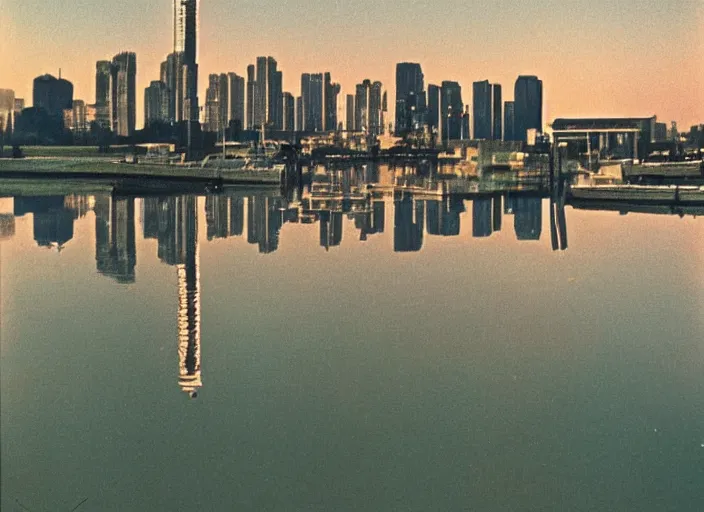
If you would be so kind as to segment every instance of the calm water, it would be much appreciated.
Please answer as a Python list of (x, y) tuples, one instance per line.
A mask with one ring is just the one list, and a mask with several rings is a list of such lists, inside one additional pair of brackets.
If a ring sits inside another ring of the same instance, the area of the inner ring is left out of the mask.
[(85, 499), (80, 511), (252, 510), (257, 511), (700, 511), (704, 508), (704, 220), (688, 216), (577, 210), (567, 206), (554, 252), (549, 201), (523, 195), (454, 201), (388, 194), (365, 198), (320, 194), (286, 200), (274, 193), (248, 190), (213, 196), (126, 197), (97, 192), (1, 199), (1, 419), (1, 510), (68, 511)]

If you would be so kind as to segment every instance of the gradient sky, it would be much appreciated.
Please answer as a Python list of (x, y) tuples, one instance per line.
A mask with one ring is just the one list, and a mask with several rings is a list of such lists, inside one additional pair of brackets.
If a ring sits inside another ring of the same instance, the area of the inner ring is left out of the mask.
[[(342, 86), (342, 94), (353, 92), (355, 84), (366, 78), (383, 81), (393, 99), (396, 61), (421, 62), (428, 84), (457, 79), (463, 87), (463, 101), (471, 101), (471, 82), (486, 79), (503, 85), (505, 99), (512, 99), (516, 75), (537, 74), (544, 82), (546, 120), (571, 116), (642, 116), (656, 114), (661, 121), (677, 121), (681, 130), (704, 121), (704, 0), (546, 0), (531, 3), (517, 0), (496, 0), (479, 3), (462, 0), (201, 0), (199, 52), (201, 103), (209, 73), (234, 71), (243, 76), (258, 55), (274, 55), (284, 73), (284, 90), (300, 94), (300, 73), (329, 71)], [(142, 126), (144, 87), (159, 76), (159, 64), (172, 49), (172, 0), (109, 0), (0, 0), (0, 88), (11, 88), (31, 103), (32, 79), (42, 73), (61, 73), (75, 85), (75, 97), (94, 102), (94, 63), (126, 49), (137, 52), (138, 74), (137, 126)]]

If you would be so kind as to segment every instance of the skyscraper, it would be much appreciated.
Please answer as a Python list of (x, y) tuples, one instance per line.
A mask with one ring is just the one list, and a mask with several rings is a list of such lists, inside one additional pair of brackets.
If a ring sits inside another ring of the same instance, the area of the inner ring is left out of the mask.
[[(182, 92), (182, 109), (177, 107), (177, 111), (181, 110), (182, 116), (177, 120), (186, 120), (197, 121), (199, 112), (197, 91), (198, 91), (197, 34), (198, 0), (174, 0), (174, 56), (175, 63), (174, 72)], [(171, 94), (179, 94), (178, 89), (174, 89)]]
[(438, 121), (443, 123), (443, 128), (444, 140), (460, 140), (462, 135), (462, 126), (463, 106), (461, 86), (457, 82), (451, 81), (443, 81), (441, 91), (441, 119)]
[(542, 134), (543, 83), (535, 76), (519, 76), (515, 84), (514, 96), (515, 112), (514, 136), (516, 140), (525, 142), (527, 139), (527, 130), (531, 129), (535, 129)]
[(96, 121), (100, 127), (109, 129), (113, 126), (111, 122), (112, 106), (112, 65), (110, 61), (103, 61), (96, 62), (96, 88), (95, 97)]
[(247, 68), (247, 82), (246, 115), (246, 128), (250, 130), (254, 129), (256, 104), (257, 98), (257, 87), (255, 75), (255, 66), (250, 64)]
[(229, 104), (228, 123), (233, 124), (241, 129), (245, 126), (245, 79), (233, 72), (228, 73), (229, 89)]
[(474, 101), (473, 109), (474, 121), (474, 139), (497, 140), (501, 140), (502, 136), (502, 90), (500, 85), (496, 84), (490, 84), (488, 80), (473, 83)]
[(372, 82), (367, 79), (356, 86), (356, 94), (354, 99), (355, 111), (354, 121), (356, 130), (363, 131), (373, 136), (377, 136), (384, 132), (384, 95), (382, 83), (378, 81)]
[(420, 64), (407, 62), (397, 64), (396, 73), (396, 124), (395, 131), (397, 136), (401, 136), (420, 127), (424, 118), (426, 106), (426, 100), (424, 86), (424, 76)]
[(206, 90), (205, 107), (205, 130), (211, 132), (220, 133), (223, 127), (221, 113), (221, 106), (220, 102), (221, 98), (221, 89), (220, 76), (217, 74), (209, 74), (209, 85)]
[(144, 104), (145, 112), (145, 128), (155, 123), (163, 123), (167, 121), (169, 104), (168, 97), (168, 89), (165, 83), (158, 81), (151, 81), (150, 86), (145, 89), (145, 100)]
[[(277, 69), (277, 61), (271, 56), (267, 57), (261, 56), (256, 59), (256, 77), (252, 84), (252, 103), (253, 107), (252, 120), (252, 127), (257, 128), (267, 126), (280, 130), (283, 126), (282, 112), (283, 108), (282, 100), (283, 86), (282, 72)], [(250, 71), (248, 67), (248, 88)], [(254, 68), (250, 72), (254, 75)]]
[(330, 73), (326, 72), (324, 75), (324, 123), (323, 130), (328, 131), (337, 130), (337, 107), (338, 103), (337, 101), (340, 90), (340, 85), (332, 82)]
[(112, 63), (112, 125), (113, 131), (116, 135), (126, 137), (132, 136), (135, 130), (136, 116), (136, 54), (131, 52), (123, 52), (114, 57)]
[(33, 107), (38, 108), (42, 108), (52, 116), (63, 117), (63, 110), (72, 108), (73, 96), (73, 83), (59, 77), (58, 79), (48, 73), (34, 79), (33, 86)]
[(315, 74), (303, 73), (301, 79), (302, 115), (303, 131), (312, 132), (318, 132), (323, 131), (324, 127), (323, 121), (324, 101), (324, 90), (323, 74)]
[(295, 130), (295, 99), (293, 95), (288, 92), (282, 93), (283, 115), (283, 123), (282, 130), (292, 132)]
[(515, 141), (515, 103), (512, 101), (506, 101), (504, 104), (504, 136), (503, 140), (508, 141)]
[(348, 94), (346, 97), (346, 131), (355, 131), (356, 127), (355, 122), (355, 95)]
[(442, 119), (441, 108), (441, 87), (434, 84), (429, 84), (427, 92), (427, 109), (426, 122), (430, 131), (436, 133), (438, 141), (446, 140), (443, 134), (443, 127), (440, 121)]

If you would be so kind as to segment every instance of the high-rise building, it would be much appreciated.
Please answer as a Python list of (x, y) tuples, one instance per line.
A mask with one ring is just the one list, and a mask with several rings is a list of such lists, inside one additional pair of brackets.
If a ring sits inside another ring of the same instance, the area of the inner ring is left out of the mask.
[(364, 131), (373, 136), (378, 136), (384, 132), (384, 95), (382, 83), (378, 81), (372, 82), (367, 79), (356, 86), (356, 94), (354, 99), (355, 111), (355, 128), (359, 131)]
[(324, 75), (324, 124), (323, 131), (332, 131), (337, 129), (337, 117), (338, 96), (340, 92), (340, 85), (332, 82), (330, 73), (326, 72)]
[(48, 73), (34, 79), (33, 86), (33, 106), (36, 108), (42, 108), (52, 116), (63, 117), (63, 110), (72, 108), (73, 96), (73, 83), (59, 77), (58, 79)]
[(4, 89), (0, 89), (0, 131), (6, 131), (8, 126), (12, 127), (12, 118), (14, 114), (15, 96), (14, 90)]
[(283, 124), (282, 128), (284, 131), (293, 132), (295, 129), (295, 99), (293, 95), (287, 91), (282, 94), (283, 114)]
[(315, 74), (303, 73), (301, 79), (302, 115), (303, 131), (310, 132), (320, 132), (324, 130), (323, 118), (324, 108), (324, 81), (323, 74)]
[(250, 130), (254, 129), (255, 123), (255, 114), (257, 98), (257, 85), (255, 75), (255, 66), (250, 64), (247, 68), (247, 86), (246, 94), (247, 92), (246, 105), (246, 128)]
[(145, 114), (145, 128), (156, 123), (164, 123), (168, 121), (169, 107), (168, 88), (164, 82), (158, 81), (151, 81), (150, 86), (145, 89), (145, 98), (144, 102)]
[(463, 106), (461, 86), (456, 81), (443, 81), (441, 88), (441, 116), (439, 122), (443, 122), (443, 130), (444, 140), (460, 140), (462, 137), (462, 128)]
[(103, 128), (112, 129), (111, 119), (112, 113), (112, 62), (103, 60), (96, 63), (96, 81), (95, 96), (96, 122)]
[(429, 84), (427, 92), (427, 106), (426, 123), (431, 133), (436, 133), (438, 142), (446, 139), (443, 133), (443, 127), (440, 121), (442, 119), (441, 108), (441, 87), (434, 84)]
[(514, 141), (516, 136), (515, 133), (515, 103), (512, 101), (505, 101), (504, 104), (504, 136), (503, 140), (508, 141)]
[(355, 131), (356, 127), (355, 122), (355, 95), (348, 94), (346, 97), (346, 131)]
[(304, 127), (303, 110), (303, 99), (301, 95), (296, 98), (296, 105), (295, 109), (296, 111), (295, 116), (296, 114), (296, 120), (295, 125), (296, 131), (303, 131)]
[(502, 112), (502, 87), (498, 84), (490, 84), (488, 80), (473, 83), (474, 99), (473, 109), (474, 121), (474, 139), (495, 140), (502, 140), (502, 125), (503, 121)]
[[(277, 69), (277, 61), (271, 56), (267, 57), (261, 56), (256, 59), (256, 77), (252, 85), (252, 103), (253, 107), (252, 118), (252, 127), (257, 128), (268, 126), (275, 129), (281, 129), (283, 125), (282, 111), (283, 107), (282, 103), (283, 81), (282, 72)], [(249, 86), (250, 71), (248, 67), (248, 88)], [(250, 72), (254, 75), (254, 68)]]
[(401, 136), (422, 126), (424, 121), (426, 106), (426, 100), (424, 86), (424, 76), (420, 64), (407, 62), (397, 64), (396, 73), (396, 124), (395, 131), (397, 136)]
[(83, 100), (77, 99), (73, 101), (73, 108), (64, 110), (64, 127), (69, 130), (75, 135), (80, 135), (88, 133), (89, 128), (87, 112), (87, 106)]
[(230, 72), (228, 75), (229, 101), (228, 124), (233, 124), (241, 129), (245, 126), (245, 79), (235, 73)]
[(198, 0), (174, 0), (174, 44), (172, 61), (173, 67), (173, 78), (176, 83), (174, 88), (167, 82), (175, 101), (176, 121), (186, 120), (197, 121), (199, 117), (198, 94), (197, 34), (198, 18)]
[(535, 76), (519, 76), (515, 84), (514, 95), (514, 138), (518, 141), (527, 141), (527, 131), (530, 129), (536, 129), (538, 133), (542, 133), (543, 86), (542, 81)]
[(135, 130), (136, 116), (136, 54), (131, 52), (123, 52), (114, 57), (112, 63), (112, 125), (113, 131), (116, 135), (126, 137), (132, 136)]
[(209, 85), (206, 90), (205, 107), (205, 130), (211, 132), (220, 133), (222, 129), (221, 104), (220, 106), (221, 90), (220, 76), (217, 74), (209, 74)]

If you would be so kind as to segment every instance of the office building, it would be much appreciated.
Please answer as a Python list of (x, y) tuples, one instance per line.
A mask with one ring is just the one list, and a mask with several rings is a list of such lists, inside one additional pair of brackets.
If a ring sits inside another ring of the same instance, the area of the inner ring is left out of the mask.
[(112, 125), (111, 119), (112, 117), (112, 62), (103, 60), (96, 63), (96, 76), (95, 97), (96, 121), (101, 128), (111, 129)]
[(355, 95), (349, 94), (346, 97), (346, 131), (352, 132), (356, 130), (355, 117)]
[(514, 136), (516, 140), (525, 142), (527, 139), (527, 133), (529, 129), (535, 129), (538, 133), (542, 133), (543, 127), (542, 119), (543, 99), (543, 86), (542, 81), (535, 76), (519, 76), (515, 84), (514, 95)]
[(323, 74), (316, 74), (304, 73), (301, 78), (302, 118), (302, 130), (308, 132), (320, 132), (324, 130), (323, 118), (324, 108), (324, 79)]
[(426, 99), (424, 85), (424, 76), (420, 64), (407, 62), (397, 64), (396, 71), (396, 123), (395, 132), (397, 136), (402, 136), (410, 132), (418, 129), (422, 127), (425, 121)]
[(255, 114), (257, 98), (257, 85), (255, 75), (255, 66), (250, 64), (247, 68), (246, 103), (246, 127), (249, 131), (254, 129)]
[(199, 121), (198, 87), (197, 40), (198, 14), (198, 0), (174, 0), (174, 17), (173, 26), (174, 30), (173, 45), (173, 52), (170, 56), (171, 71), (173, 84), (166, 82), (174, 99), (175, 121)]
[(303, 99), (301, 95), (296, 98), (296, 105), (295, 110), (296, 120), (295, 125), (296, 131), (303, 131), (304, 126), (303, 113)]
[(337, 114), (338, 98), (341, 88), (339, 84), (332, 82), (330, 73), (327, 71), (324, 75), (324, 123), (323, 131), (335, 131), (338, 127), (338, 118)]
[(515, 103), (512, 101), (505, 101), (504, 104), (504, 134), (503, 141), (516, 141), (515, 126)]
[(440, 110), (441, 116), (438, 122), (443, 122), (443, 130), (444, 140), (459, 140), (463, 138), (462, 131), (463, 104), (461, 86), (456, 81), (443, 81), (441, 87)]
[(284, 131), (293, 132), (295, 129), (295, 99), (293, 95), (287, 91), (282, 94), (282, 99), (283, 111), (282, 115), (283, 119), (283, 124), (282, 128)]
[(168, 120), (169, 106), (168, 89), (165, 83), (161, 81), (151, 81), (150, 86), (145, 89), (144, 105), (145, 113), (145, 128), (154, 124), (161, 123), (166, 123)]
[(113, 58), (111, 71), (112, 73), (112, 115), (111, 119), (113, 132), (117, 135), (124, 137), (129, 137), (133, 135), (135, 130), (136, 116), (136, 54), (131, 52), (124, 52), (117, 55)]
[(503, 116), (502, 109), (503, 105), (502, 100), (502, 89), (500, 85), (496, 84), (490, 84), (488, 80), (473, 83), (473, 103), (474, 131), (473, 138), (479, 140), (502, 140), (502, 132)]
[(355, 115), (354, 118), (355, 129), (366, 133), (373, 136), (377, 136), (384, 133), (385, 109), (384, 101), (385, 93), (384, 94), (382, 83), (378, 81), (372, 82), (367, 79), (356, 86), (356, 94), (354, 98)]
[(231, 72), (227, 74), (228, 80), (229, 98), (228, 119), (228, 125), (241, 129), (245, 127), (245, 79), (235, 73)]
[(48, 73), (34, 79), (33, 86), (33, 107), (44, 109), (49, 115), (62, 118), (64, 110), (72, 108), (73, 96), (73, 83), (61, 78), (59, 73), (58, 79)]

